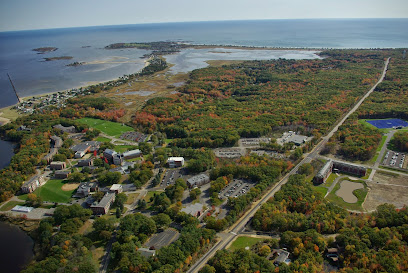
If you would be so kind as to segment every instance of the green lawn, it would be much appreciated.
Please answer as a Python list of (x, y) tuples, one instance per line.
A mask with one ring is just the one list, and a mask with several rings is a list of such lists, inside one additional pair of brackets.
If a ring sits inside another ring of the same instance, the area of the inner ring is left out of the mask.
[(375, 156), (370, 160), (369, 159), (369, 163), (370, 163), (374, 164), (377, 160), (381, 150), (386, 140), (387, 136), (382, 136), (382, 138), (380, 144), (377, 149), (376, 152)]
[(110, 136), (113, 136), (118, 137), (125, 132), (131, 131), (135, 130), (131, 127), (114, 122), (97, 119), (89, 118), (82, 118), (77, 120), (78, 122), (86, 124), (90, 127), (95, 128)]
[(232, 250), (230, 251), (234, 251), (234, 250), (252, 246), (259, 242), (264, 240), (265, 239), (245, 236), (240, 236), (234, 241), (228, 249)]
[(104, 137), (98, 137), (97, 136), (96, 141), (103, 142), (110, 142), (111, 140), (111, 139)]
[(114, 149), (116, 152), (121, 153), (125, 152), (129, 150), (137, 149), (137, 146), (131, 145), (116, 145)]
[[(34, 192), (37, 196), (41, 196), (43, 201), (55, 202), (60, 203), (66, 203), (70, 201), (72, 195), (75, 190), (68, 191), (64, 191), (60, 188), (66, 183), (62, 180), (58, 179), (50, 179), (46, 184), (34, 191)], [(18, 198), (22, 200), (26, 200), (27, 198), (27, 194), (22, 195), (18, 196)]]
[[(347, 178), (345, 178), (340, 180), (334, 188), (327, 197), (328, 200), (333, 203), (339, 206), (349, 210), (363, 211), (362, 203), (363, 203), (365, 199), (368, 192), (367, 186), (365, 182), (363, 180), (353, 181), (355, 180), (350, 180)], [(358, 189), (353, 191), (353, 196), (354, 194), (357, 198), (359, 200), (355, 203), (348, 203), (346, 202), (340, 197), (335, 194), (340, 188), (340, 184), (342, 180), (347, 180), (352, 182), (361, 183), (364, 185), (364, 189)]]
[(24, 205), (24, 202), (14, 201), (9, 201), (9, 202), (3, 205), (0, 209), (0, 211), (8, 211), (15, 207), (17, 205)]
[(338, 176), (337, 174), (333, 173), (331, 173), (328, 178), (324, 184), (324, 186), (329, 187), (330, 187), (335, 180)]
[(324, 198), (324, 196), (325, 196), (328, 190), (328, 188), (321, 186), (314, 186), (313, 188), (316, 192), (320, 192)]

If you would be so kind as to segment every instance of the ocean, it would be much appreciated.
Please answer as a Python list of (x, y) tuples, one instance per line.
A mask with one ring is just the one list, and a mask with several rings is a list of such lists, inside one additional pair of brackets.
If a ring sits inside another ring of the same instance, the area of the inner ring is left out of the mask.
[[(17, 101), (6, 73), (9, 73), (20, 96), (29, 96), (69, 89), (118, 78), (123, 75), (134, 73), (143, 68), (145, 62), (141, 58), (147, 51), (138, 49), (110, 50), (103, 49), (106, 45), (119, 42), (184, 41), (196, 44), (296, 48), (397, 48), (408, 47), (408, 19), (307, 19), (303, 20), (267, 20), (169, 23), (107, 26), (7, 32), (0, 32), (0, 108), (13, 104)], [(186, 72), (205, 66), (204, 61), (210, 59), (235, 59), (316, 58), (315, 52), (301, 51), (272, 53), (261, 49), (256, 54), (243, 50), (229, 50), (223, 54), (202, 50), (189, 50), (167, 57), (168, 61), (177, 64), (173, 68), (173, 73)], [(39, 54), (31, 49), (47, 46), (58, 47), (56, 51), (44, 54)], [(43, 61), (45, 57), (58, 57), (60, 56), (73, 56), (72, 60)], [(74, 62), (87, 62), (85, 65), (74, 67), (65, 65)]]

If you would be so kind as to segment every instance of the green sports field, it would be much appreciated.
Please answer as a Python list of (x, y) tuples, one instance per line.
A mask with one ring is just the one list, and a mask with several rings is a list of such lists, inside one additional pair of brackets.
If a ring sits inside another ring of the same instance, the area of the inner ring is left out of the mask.
[[(52, 179), (46, 182), (47, 183), (33, 192), (38, 196), (41, 196), (43, 201), (55, 202), (62, 203), (66, 203), (70, 201), (73, 194), (73, 192), (76, 190), (64, 191), (60, 188), (65, 184), (63, 180), (57, 179)], [(27, 194), (26, 194), (19, 196), (19, 199), (26, 200), (27, 198)]]
[(93, 128), (97, 129), (106, 134), (110, 136), (118, 137), (124, 133), (125, 132), (134, 131), (134, 129), (133, 128), (126, 125), (123, 125), (120, 123), (91, 118), (80, 118), (82, 119), (78, 119), (78, 122), (86, 124), (90, 127)]

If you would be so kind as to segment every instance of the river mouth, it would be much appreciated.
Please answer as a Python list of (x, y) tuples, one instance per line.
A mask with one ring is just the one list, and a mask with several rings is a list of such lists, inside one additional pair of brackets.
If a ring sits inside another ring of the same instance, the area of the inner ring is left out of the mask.
[(17, 273), (24, 269), (33, 258), (33, 250), (34, 242), (25, 232), (21, 230), (17, 227), (7, 223), (0, 221), (0, 258), (1, 272), (6, 273)]

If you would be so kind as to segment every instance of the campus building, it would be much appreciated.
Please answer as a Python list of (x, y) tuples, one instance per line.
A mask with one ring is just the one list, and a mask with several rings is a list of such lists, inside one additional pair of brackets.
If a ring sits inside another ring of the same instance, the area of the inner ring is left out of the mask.
[(21, 189), (23, 193), (31, 193), (33, 192), (42, 185), (45, 181), (43, 176), (40, 176), (36, 175), (22, 185)]
[(184, 158), (182, 157), (169, 157), (167, 161), (169, 168), (175, 168), (184, 166)]
[(72, 126), (66, 127), (60, 124), (56, 125), (54, 125), (53, 128), (59, 130), (63, 132), (70, 133), (75, 133), (76, 131), (76, 130), (75, 126)]
[(66, 168), (66, 164), (67, 163), (58, 161), (54, 161), (50, 163), (50, 170), (61, 170)]
[(338, 172), (348, 173), (352, 175), (361, 176), (365, 176), (367, 171), (367, 168), (357, 165), (349, 163), (336, 161), (329, 160), (317, 174), (314, 178), (314, 182), (317, 184), (323, 184), (333, 171)]
[(108, 213), (109, 210), (111, 205), (112, 205), (115, 200), (115, 193), (106, 193), (99, 203), (91, 205), (90, 207), (94, 214), (104, 214)]
[(187, 180), (187, 185), (191, 188), (200, 186), (206, 184), (210, 182), (210, 178), (205, 174), (200, 174), (195, 176), (194, 176), (188, 179)]

